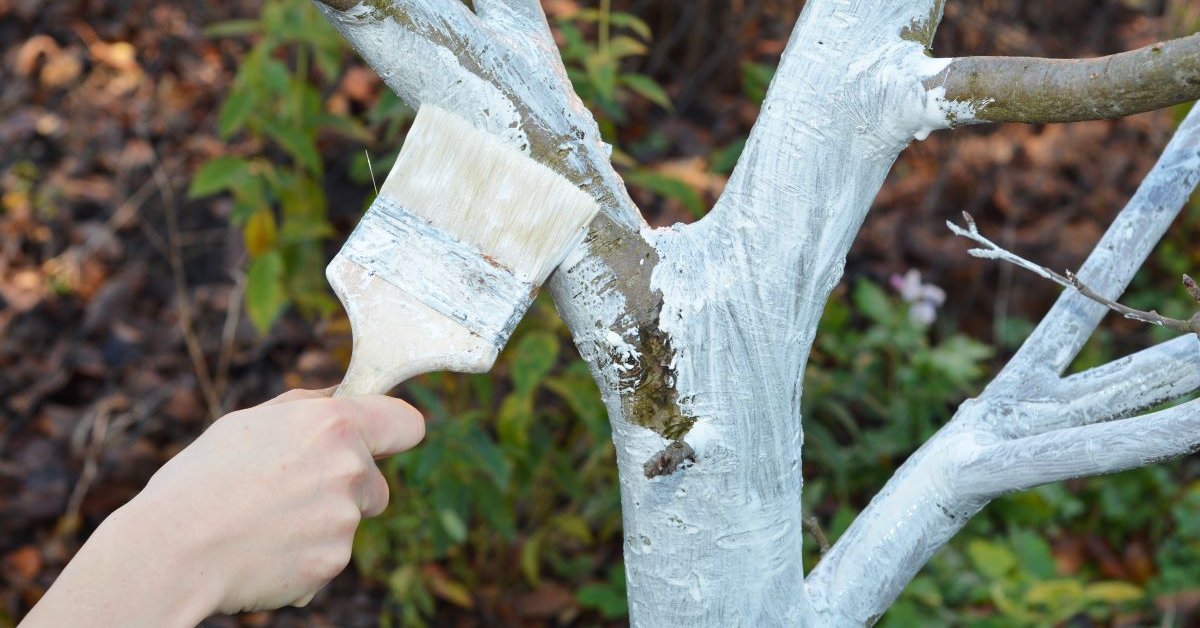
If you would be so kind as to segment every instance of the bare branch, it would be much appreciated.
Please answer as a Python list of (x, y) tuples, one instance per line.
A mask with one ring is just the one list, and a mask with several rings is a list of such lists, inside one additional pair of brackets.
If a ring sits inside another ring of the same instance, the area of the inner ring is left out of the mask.
[(1144, 311), (1131, 308), (1097, 293), (1081, 281), (1077, 275), (1068, 270), (1063, 275), (1028, 260), (1006, 250), (985, 237), (979, 231), (971, 215), (964, 211), (963, 216), (968, 228), (964, 229), (949, 221), (945, 224), (956, 234), (982, 244), (985, 248), (975, 248), (968, 251), (970, 255), (979, 258), (1005, 261), (1039, 275), (1064, 287), (1075, 289), (1082, 295), (1129, 319), (1165, 327), (1179, 332), (1190, 333), (1200, 332), (1200, 313), (1188, 320), (1175, 319), (1162, 316), (1153, 310)]
[(967, 228), (962, 228), (950, 221), (946, 222), (947, 227), (956, 235), (969, 239), (981, 244), (984, 248), (975, 248), (968, 250), (968, 254), (976, 258), (1001, 260), (1022, 268), (1065, 287), (1070, 288), (1074, 287), (1070, 279), (1051, 270), (1012, 253), (985, 237), (980, 233), (972, 216), (964, 211), (962, 215)]
[(1174, 407), (1150, 414), (1101, 424), (1068, 428), (990, 445), (970, 462), (960, 467), (961, 479), (957, 484), (981, 497), (989, 498), (1047, 483), (1081, 477), (1106, 474), (1145, 466), (1164, 460), (1188, 454), (1200, 449), (1200, 400), (1194, 400)]
[[(1135, 194), (1104, 235), (1078, 273), (1080, 279), (1098, 294), (1111, 298), (1119, 296), (1189, 197), (1200, 178), (1200, 109), (1193, 108)], [(1070, 364), (1108, 309), (1073, 290), (1062, 295), (1014, 357), (988, 388), (1010, 386), (1017, 391), (1030, 380), (1032, 374), (1041, 373), (1043, 377), (1056, 377)]]
[(960, 120), (956, 122), (1011, 122), (1044, 123), (1116, 118), (1200, 99), (1200, 33), (1189, 36), (1159, 43), (1136, 50), (1094, 59), (1052, 59), (1021, 57), (965, 57), (955, 59), (947, 68), (923, 83), (930, 89), (945, 88), (945, 100), (974, 103), (976, 120)]
[(829, 551), (830, 547), (830, 543), (820, 524), (819, 520), (814, 516), (811, 516), (802, 518), (802, 528), (812, 536), (818, 545), (819, 554), (823, 555)]

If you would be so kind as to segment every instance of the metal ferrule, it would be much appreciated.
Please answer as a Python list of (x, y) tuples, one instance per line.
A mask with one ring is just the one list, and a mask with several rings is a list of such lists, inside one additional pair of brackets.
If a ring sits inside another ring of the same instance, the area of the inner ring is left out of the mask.
[(477, 249), (411, 212), (392, 199), (378, 196), (340, 251), (342, 255), (477, 335), (502, 349), (532, 301), (535, 286), (518, 278), (513, 272), (485, 256)]

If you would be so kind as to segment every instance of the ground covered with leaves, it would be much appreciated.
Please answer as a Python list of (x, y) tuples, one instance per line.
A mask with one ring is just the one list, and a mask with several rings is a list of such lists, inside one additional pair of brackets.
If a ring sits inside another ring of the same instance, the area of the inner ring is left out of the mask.
[[(216, 417), (295, 387), (320, 388), (337, 382), (348, 358), (348, 327), (319, 274), (371, 197), (372, 179), (389, 168), (411, 115), (302, 0), (184, 6), (135, 0), (0, 0), (0, 471), (0, 626), (13, 625), (38, 598), (92, 529)], [(845, 280), (830, 302), (806, 377), (805, 510), (834, 540), (895, 467), (1003, 362), (1059, 291), (1040, 280), (970, 258), (942, 224), (968, 210), (999, 243), (1053, 268), (1076, 268), (1153, 163), (1182, 111), (1164, 111), (1113, 122), (959, 129), (912, 146), (897, 163), (848, 260)], [(353, 565), (305, 609), (209, 620), (208, 626), (302, 625), (593, 626), (626, 623), (619, 502), (609, 431), (597, 393), (548, 301), (541, 299), (489, 377), (427, 376), (399, 390), (430, 418), (426, 444), (384, 464), (393, 486), (393, 507), (359, 531)], [(985, 511), (919, 575), (882, 623), (889, 626), (1200, 626), (1200, 465), (1191, 458), (1117, 476), (1048, 486), (1000, 500)], [(595, 113), (633, 195), (656, 226), (698, 219), (719, 194), (747, 134), (802, 1), (797, 0), (553, 2), (545, 3), (577, 91)], [(939, 56), (983, 54), (1071, 57), (1107, 54), (1196, 31), (1200, 12), (1185, 1), (1069, 0), (1048, 4), (987, 0), (949, 3), (934, 47)], [(1128, 304), (1187, 319), (1190, 312), (1177, 276), (1200, 270), (1200, 204), (1187, 209), (1126, 297)], [(1109, 321), (1075, 366), (1095, 365), (1161, 338), (1127, 321)], [(814, 541), (806, 544), (809, 567), (820, 557)]]

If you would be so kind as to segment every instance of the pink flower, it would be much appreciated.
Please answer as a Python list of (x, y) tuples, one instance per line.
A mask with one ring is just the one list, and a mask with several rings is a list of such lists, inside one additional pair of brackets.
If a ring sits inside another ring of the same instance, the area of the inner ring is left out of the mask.
[(894, 273), (889, 280), (890, 285), (899, 293), (902, 300), (910, 304), (909, 315), (913, 321), (924, 326), (932, 324), (936, 318), (937, 308), (945, 302), (945, 291), (935, 285), (922, 283), (920, 271), (911, 268), (902, 276)]

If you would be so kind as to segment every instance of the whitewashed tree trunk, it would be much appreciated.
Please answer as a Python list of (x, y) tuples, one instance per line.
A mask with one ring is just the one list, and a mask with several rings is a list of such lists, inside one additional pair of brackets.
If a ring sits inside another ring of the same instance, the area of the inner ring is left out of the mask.
[[(810, 0), (799, 19), (740, 161), (716, 207), (695, 225), (648, 229), (611, 166), (595, 123), (571, 88), (536, 0), (474, 0), (475, 14), (455, 0), (326, 0), (318, 6), (395, 91), (414, 107), (428, 101), (458, 113), (544, 162), (594, 195), (604, 206), (587, 239), (552, 278), (549, 289), (602, 393), (612, 425), (620, 474), (630, 617), (637, 626), (857, 626), (874, 622), (921, 566), (991, 498), (1001, 493), (1069, 477), (1109, 472), (1188, 452), (1200, 441), (1199, 416), (1191, 404), (1145, 417), (1100, 424), (1200, 387), (1200, 345), (1192, 335), (1065, 380), (1061, 373), (1100, 319), (1103, 307), (1066, 294), (1006, 370), (904, 465), (806, 580), (802, 565), (800, 400), (804, 368), (825, 300), (840, 278), (847, 250), (896, 157), (915, 137), (975, 119), (990, 99), (947, 102), (936, 81), (952, 62), (925, 54), (943, 10), (941, 0), (866, 2)], [(1200, 177), (1200, 124), (1193, 115), (1083, 272), (1094, 288), (1115, 297), (1122, 289)], [(654, 457), (679, 458), (684, 452), (695, 463), (648, 480), (643, 465)]]

